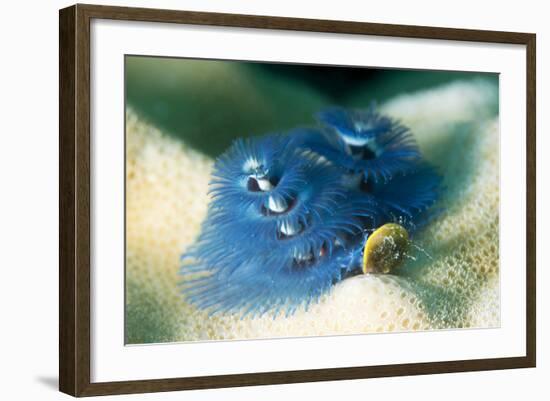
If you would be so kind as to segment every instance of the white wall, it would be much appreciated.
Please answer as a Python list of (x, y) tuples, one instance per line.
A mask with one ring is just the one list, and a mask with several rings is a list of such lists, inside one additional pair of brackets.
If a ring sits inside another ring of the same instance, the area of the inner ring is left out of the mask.
[[(1, 370), (0, 391), (4, 399), (60, 399), (66, 397), (56, 392), (57, 367), (57, 128), (58, 9), (72, 3), (60, 0), (4, 2), (1, 22), (0, 95), (2, 109), (0, 113), (0, 181), (2, 188), (0, 199), (0, 298), (0, 366)], [(522, 370), (318, 383), (134, 396), (124, 397), (134, 399), (244, 400), (317, 399), (384, 399), (463, 400), (471, 398), (543, 399), (550, 373), (550, 349), (543, 340), (548, 334), (550, 297), (543, 292), (543, 284), (547, 279), (548, 254), (545, 250), (544, 226), (550, 222), (547, 207), (550, 193), (543, 183), (549, 179), (543, 172), (550, 171), (550, 161), (543, 152), (550, 149), (550, 140), (545, 134), (549, 128), (550, 120), (545, 112), (550, 106), (548, 86), (550, 28), (543, 1), (527, 0), (505, 4), (501, 1), (394, 1), (370, 2), (354, 0), (322, 1), (231, 1), (197, 0), (121, 1), (99, 1), (95, 3), (150, 7), (317, 18), (533, 32), (537, 32), (538, 150), (539, 195), (538, 200), (538, 368)]]

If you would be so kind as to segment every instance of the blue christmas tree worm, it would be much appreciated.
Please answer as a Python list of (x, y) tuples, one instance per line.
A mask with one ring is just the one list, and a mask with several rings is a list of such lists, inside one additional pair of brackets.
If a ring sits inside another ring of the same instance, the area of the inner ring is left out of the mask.
[(409, 129), (388, 117), (381, 114), (372, 106), (366, 110), (328, 109), (318, 114), (319, 127), (294, 129), (286, 135), (272, 135), (238, 140), (216, 161), (210, 185), (212, 200), (200, 234), (195, 243), (182, 257), (182, 292), (190, 302), (213, 313), (225, 312), (260, 315), (268, 311), (293, 313), (295, 309), (316, 301), (336, 283), (348, 276), (361, 272), (364, 247), (370, 233), (387, 223), (398, 223), (411, 233), (430, 220), (439, 192), (440, 178), (424, 160)]

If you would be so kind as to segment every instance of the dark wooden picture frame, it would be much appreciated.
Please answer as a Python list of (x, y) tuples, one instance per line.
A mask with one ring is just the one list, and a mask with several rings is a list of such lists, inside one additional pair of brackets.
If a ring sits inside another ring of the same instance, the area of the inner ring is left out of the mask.
[[(397, 376), (517, 368), (536, 367), (536, 270), (535, 263), (536, 231), (535, 98), (536, 34), (411, 26), (244, 15), (161, 10), (88, 5), (76, 5), (59, 11), (60, 40), (60, 88), (59, 118), (60, 128), (60, 162), (59, 169), (60, 189), (59, 212), (60, 220), (59, 367), (59, 391), (75, 396), (86, 396), (242, 386)], [(95, 18), (102, 19), (192, 24), (201, 25), (339, 33), (414, 38), (518, 44), (526, 46), (527, 98), (526, 140), (527, 146), (526, 295), (526, 356), (516, 357), (373, 366), (273, 372), (180, 378), (92, 383), (90, 379), (91, 344), (90, 325), (90, 63), (90, 21)]]

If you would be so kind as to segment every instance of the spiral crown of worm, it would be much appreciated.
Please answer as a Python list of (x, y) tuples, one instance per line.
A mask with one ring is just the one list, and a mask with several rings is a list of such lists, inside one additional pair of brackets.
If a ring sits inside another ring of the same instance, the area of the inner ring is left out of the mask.
[(395, 120), (381, 114), (372, 106), (365, 110), (331, 108), (317, 114), (318, 127), (297, 128), (283, 135), (270, 135), (235, 140), (231, 147), (216, 160), (210, 184), (211, 201), (198, 238), (181, 258), (182, 293), (189, 302), (212, 313), (237, 313), (256, 316), (269, 312), (291, 314), (300, 306), (308, 306), (344, 278), (360, 272), (364, 244), (370, 233), (385, 223), (398, 222), (412, 234), (429, 221), (433, 215), (432, 206), (439, 197), (441, 177), (424, 161), (409, 129)]

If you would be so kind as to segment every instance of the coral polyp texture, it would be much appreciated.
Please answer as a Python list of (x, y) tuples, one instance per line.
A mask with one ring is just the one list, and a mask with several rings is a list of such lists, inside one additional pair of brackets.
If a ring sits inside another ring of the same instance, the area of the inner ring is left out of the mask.
[[(140, 343), (345, 334), (469, 327), (494, 327), (499, 325), (498, 216), (499, 192), (498, 137), (498, 86), (483, 80), (456, 83), (400, 96), (380, 105), (379, 111), (369, 108), (360, 112), (334, 108), (317, 115), (319, 126), (291, 130), (288, 134), (239, 140), (216, 161), (187, 146), (184, 141), (173, 139), (139, 118), (130, 108), (127, 112), (127, 191), (126, 330), (128, 343)], [(359, 274), (363, 266), (363, 251), (370, 234), (387, 223), (397, 223), (410, 237), (402, 265), (383, 274)], [(366, 120), (372, 118), (386, 128), (378, 130)], [(384, 136), (393, 128), (395, 136)]]

